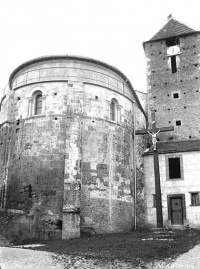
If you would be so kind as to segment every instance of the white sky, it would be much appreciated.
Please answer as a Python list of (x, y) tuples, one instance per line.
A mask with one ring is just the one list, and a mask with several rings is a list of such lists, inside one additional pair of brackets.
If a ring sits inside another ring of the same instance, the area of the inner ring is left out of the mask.
[(135, 0), (0, 0), (0, 35), (1, 39), (0, 46), (0, 92), (4, 89), (8, 81), (10, 73), (19, 65), (27, 60), (46, 55), (59, 55), (57, 54), (79, 55), (92, 58), (103, 61), (120, 69), (130, 80), (135, 89), (141, 91), (146, 91), (146, 65), (142, 42), (150, 39), (167, 21), (167, 16), (171, 13), (174, 18), (196, 30), (200, 30), (200, 0)]

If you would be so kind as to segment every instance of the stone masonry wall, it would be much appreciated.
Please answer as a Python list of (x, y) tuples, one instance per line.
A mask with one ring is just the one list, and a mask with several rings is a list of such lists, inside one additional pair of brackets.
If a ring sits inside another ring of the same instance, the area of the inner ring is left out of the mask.
[[(40, 66), (35, 65), (23, 70), (26, 75), (26, 81), (17, 75), (13, 82), (15, 86), (3, 104), (3, 113), (6, 113), (6, 106), (11, 107), (7, 113), (11, 123), (5, 123), (2, 117), (1, 136), (2, 146), (1, 155), (1, 183), (2, 191), (1, 206), (19, 216), (13, 222), (16, 234), (22, 238), (70, 238), (80, 236), (80, 230), (87, 228), (91, 229), (98, 233), (115, 232), (129, 230), (134, 226), (134, 159), (134, 142), (133, 138), (134, 118), (134, 105), (132, 100), (133, 96), (130, 90), (122, 79), (112, 71), (102, 68), (104, 84), (91, 84), (86, 81), (82, 82), (80, 77), (76, 77), (84, 65), (74, 62), (65, 64), (74, 70), (81, 66), (78, 72), (67, 70), (68, 81), (65, 76), (62, 81), (55, 81), (55, 70), (51, 73), (51, 64), (54, 68), (60, 66), (60, 62), (46, 62), (39, 76), (34, 76), (34, 69), (40, 70)], [(32, 95), (35, 91), (42, 91), (43, 97), (42, 115), (34, 115), (30, 113), (31, 109)], [(111, 121), (109, 108), (112, 98), (118, 100), (119, 122)], [(84, 73), (84, 80), (98, 79), (95, 75), (90, 77), (93, 67), (96, 73), (100, 71), (101, 67), (87, 63), (86, 67), (91, 69), (89, 73)], [(68, 78), (74, 76), (74, 81)], [(104, 86), (105, 82), (110, 88)]]
[[(179, 38), (180, 42), (180, 53), (177, 57), (177, 72), (172, 74), (170, 60), (167, 54), (167, 47), (164, 39), (162, 40), (145, 44), (145, 51), (147, 62), (148, 99), (149, 109), (153, 107), (156, 111), (156, 119), (158, 127), (169, 126), (173, 125), (175, 128), (174, 132), (163, 133), (159, 135), (160, 140), (169, 139), (194, 139), (199, 137), (200, 127), (199, 115), (200, 99), (200, 78), (199, 74), (200, 62), (199, 58), (200, 52), (200, 34), (195, 34), (182, 37)], [(181, 120), (181, 126), (176, 126), (175, 121), (177, 120)], [(178, 92), (179, 98), (174, 99), (173, 94)]]

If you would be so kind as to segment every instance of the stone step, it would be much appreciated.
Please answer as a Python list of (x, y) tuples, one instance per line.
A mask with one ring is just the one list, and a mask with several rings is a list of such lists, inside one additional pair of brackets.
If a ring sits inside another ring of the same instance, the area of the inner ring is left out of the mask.
[(187, 228), (183, 225), (174, 225), (170, 227), (172, 230), (184, 230)]

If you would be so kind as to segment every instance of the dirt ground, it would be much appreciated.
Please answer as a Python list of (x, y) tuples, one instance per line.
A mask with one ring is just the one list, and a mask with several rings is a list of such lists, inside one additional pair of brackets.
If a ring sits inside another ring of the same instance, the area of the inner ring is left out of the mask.
[(0, 263), (1, 269), (33, 268), (48, 269), (46, 268), (71, 269), (77, 268), (88, 269), (98, 269), (107, 268), (105, 269), (118, 268), (129, 269), (133, 268), (142, 269), (146, 268), (150, 269), (181, 268), (200, 268), (200, 231), (188, 229), (189, 230), (172, 232), (163, 235), (157, 235), (151, 231), (140, 231), (123, 234), (114, 234), (90, 237), (84, 237), (79, 239), (45, 242), (39, 242), (35, 246), (32, 241), (30, 245), (14, 245), (0, 248)]

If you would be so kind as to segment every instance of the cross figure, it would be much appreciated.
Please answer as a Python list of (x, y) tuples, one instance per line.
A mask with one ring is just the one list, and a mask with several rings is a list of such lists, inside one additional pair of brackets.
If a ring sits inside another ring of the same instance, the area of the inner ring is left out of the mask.
[(162, 204), (161, 192), (160, 181), (159, 162), (158, 156), (157, 145), (157, 134), (160, 132), (173, 131), (174, 129), (174, 127), (172, 126), (168, 127), (156, 128), (155, 117), (155, 111), (152, 110), (151, 117), (152, 115), (152, 129), (148, 129), (138, 130), (134, 133), (137, 135), (150, 134), (152, 137), (153, 150), (154, 164), (155, 185), (156, 204), (157, 228), (163, 228), (163, 223)]

